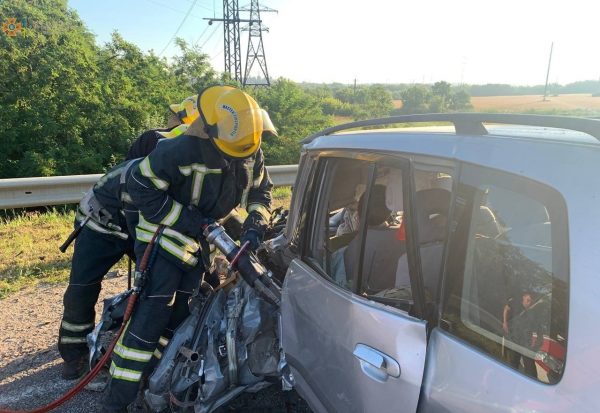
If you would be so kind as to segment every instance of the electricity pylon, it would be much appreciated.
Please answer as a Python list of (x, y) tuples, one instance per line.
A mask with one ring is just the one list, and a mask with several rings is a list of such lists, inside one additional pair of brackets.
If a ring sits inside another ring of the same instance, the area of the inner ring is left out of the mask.
[[(268, 28), (262, 26), (260, 18), (260, 12), (276, 12), (276, 10), (266, 7), (260, 8), (258, 0), (251, 0), (250, 7), (246, 6), (239, 8), (238, 0), (223, 0), (223, 18), (207, 18), (209, 25), (216, 21), (223, 21), (224, 33), (224, 71), (229, 74), (232, 79), (245, 86), (247, 85), (252, 67), (257, 61), (265, 79), (265, 82), (257, 84), (264, 85), (270, 85), (266, 61), (262, 39), (262, 31), (268, 31)], [(244, 75), (242, 75), (240, 32), (240, 23), (248, 23), (247, 27), (243, 29), (250, 32), (248, 43), (248, 51)], [(240, 19), (240, 11), (250, 12), (250, 19)]]
[[(268, 27), (263, 26), (260, 14), (262, 12), (278, 12), (270, 7), (260, 7), (259, 0), (251, 0), (250, 6), (241, 8), (240, 11), (250, 11), (250, 21), (248, 26), (241, 30), (249, 32), (248, 44), (245, 69), (243, 81), (244, 86), (250, 85), (259, 86), (270, 86), (270, 82), (263, 42), (262, 32), (269, 32)], [(250, 78), (252, 69), (256, 62), (264, 80), (254, 80)]]

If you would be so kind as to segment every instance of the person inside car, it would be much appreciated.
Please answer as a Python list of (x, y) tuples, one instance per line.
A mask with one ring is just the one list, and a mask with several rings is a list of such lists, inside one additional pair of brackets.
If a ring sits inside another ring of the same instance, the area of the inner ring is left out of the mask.
[[(355, 258), (360, 254), (360, 240), (355, 235), (348, 245), (339, 249), (332, 254), (332, 271), (333, 277), (338, 284), (347, 286), (351, 282), (351, 278), (354, 273)], [(391, 212), (386, 205), (385, 199), (386, 193), (386, 187), (382, 185), (373, 185), (368, 204), (368, 215), (367, 220), (368, 230), (387, 227), (387, 221), (390, 217)], [(361, 215), (365, 205), (366, 194), (364, 192), (359, 199), (357, 210), (357, 217)], [(368, 237), (367, 241), (372, 243), (376, 242), (372, 237)], [(394, 231), (390, 231), (391, 238), (393, 239)]]

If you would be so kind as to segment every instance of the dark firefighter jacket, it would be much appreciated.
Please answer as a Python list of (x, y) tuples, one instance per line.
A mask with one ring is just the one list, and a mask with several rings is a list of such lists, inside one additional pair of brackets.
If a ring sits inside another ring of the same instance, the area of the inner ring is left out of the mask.
[(264, 156), (260, 149), (254, 156), (243, 160), (230, 160), (223, 157), (210, 140), (186, 135), (164, 141), (133, 170), (127, 182), (127, 190), (135, 205), (140, 211), (139, 223), (136, 229), (137, 240), (148, 243), (159, 224), (166, 226), (159, 242), (163, 255), (186, 268), (194, 267), (198, 262), (199, 240), (202, 233), (202, 225), (204, 218), (221, 219), (239, 205), (249, 212), (257, 211), (266, 220), (270, 211), (272, 182), (264, 165)]
[(126, 156), (126, 160), (146, 157), (156, 146), (159, 140), (166, 139), (157, 132), (169, 132), (174, 128), (169, 128), (167, 129), (157, 129), (149, 130), (144, 132), (133, 142), (128, 151)]
[[(85, 225), (89, 228), (97, 232), (113, 235), (124, 240), (128, 238), (128, 233), (123, 216), (123, 210), (133, 213), (135, 209), (130, 198), (125, 189), (126, 175), (131, 174), (131, 167), (139, 163), (139, 158), (143, 158), (153, 151), (160, 139), (165, 139), (158, 132), (170, 131), (172, 128), (166, 129), (156, 129), (145, 131), (133, 142), (128, 151), (125, 162), (118, 164), (106, 173), (92, 188), (94, 195), (103, 208), (111, 214), (112, 218), (109, 223), (111, 225), (106, 225), (92, 219)], [(80, 222), (85, 218), (85, 212), (78, 208), (75, 221)], [(115, 230), (118, 226), (122, 230)], [(137, 162), (129, 162), (137, 159)], [(128, 213), (128, 217), (132, 215)]]
[[(112, 168), (109, 172), (102, 176), (92, 188), (93, 194), (96, 199), (107, 212), (111, 215), (111, 219), (106, 224), (93, 219), (89, 220), (85, 226), (97, 232), (112, 235), (122, 239), (128, 239), (128, 233), (124, 210), (129, 210), (131, 213), (134, 209), (131, 199), (125, 190), (126, 184), (126, 175), (130, 174), (133, 168), (143, 159), (139, 158), (121, 163)], [(76, 216), (76, 221), (81, 222), (87, 216), (80, 203)]]

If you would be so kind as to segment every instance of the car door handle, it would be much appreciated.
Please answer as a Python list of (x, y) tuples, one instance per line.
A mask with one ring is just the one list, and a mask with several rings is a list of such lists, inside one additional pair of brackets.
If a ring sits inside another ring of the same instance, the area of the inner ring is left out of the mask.
[(361, 370), (368, 376), (376, 381), (383, 382), (387, 381), (388, 377), (398, 378), (401, 373), (400, 365), (395, 359), (382, 352), (364, 344), (356, 344), (353, 354), (359, 361), (361, 366)]

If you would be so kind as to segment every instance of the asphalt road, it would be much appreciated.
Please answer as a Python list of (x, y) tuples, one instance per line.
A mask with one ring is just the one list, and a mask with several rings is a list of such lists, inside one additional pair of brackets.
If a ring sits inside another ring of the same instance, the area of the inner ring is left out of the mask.
[[(27, 370), (12, 376), (8, 381), (1, 372), (2, 384), (0, 388), (0, 409), (10, 407), (11, 409), (26, 410), (44, 405), (52, 401), (68, 391), (75, 384), (60, 379), (60, 367), (58, 359), (49, 360), (47, 355), (42, 354), (35, 359), (27, 362)], [(271, 413), (310, 412), (310, 410), (302, 399), (294, 392), (281, 392), (276, 384), (255, 394), (243, 394), (226, 406), (219, 409), (219, 413), (233, 412), (256, 413), (260, 412)], [(56, 409), (55, 412), (76, 413), (87, 413), (100, 411), (100, 404), (103, 393), (94, 391), (84, 390), (72, 399)]]
[[(0, 409), (26, 410), (44, 405), (59, 397), (70, 389), (74, 383), (60, 379), (60, 360), (56, 345), (56, 338), (62, 310), (62, 295), (66, 285), (48, 285), (27, 289), (0, 301)], [(244, 394), (220, 409), (220, 413), (233, 411), (240, 412), (311, 412), (304, 401), (294, 392), (281, 392), (278, 385), (273, 385), (255, 394)], [(54, 412), (87, 413), (99, 411), (102, 393), (84, 390)], [(105, 279), (101, 299), (121, 291), (125, 282), (124, 277)], [(97, 312), (101, 311), (98, 305)]]

